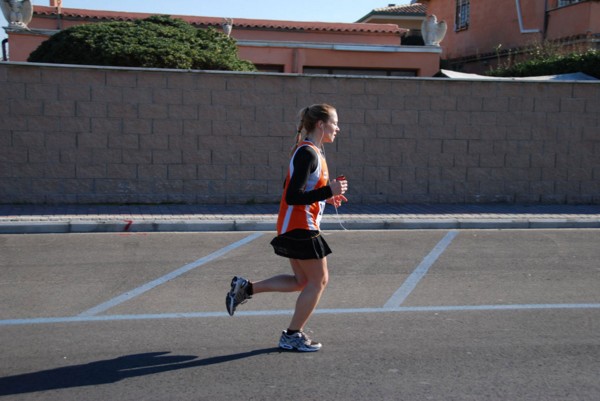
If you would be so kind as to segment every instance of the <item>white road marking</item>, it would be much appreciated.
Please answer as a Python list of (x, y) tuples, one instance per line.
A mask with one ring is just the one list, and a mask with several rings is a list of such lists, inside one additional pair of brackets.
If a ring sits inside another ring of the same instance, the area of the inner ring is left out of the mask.
[(458, 230), (453, 230), (448, 232), (445, 236), (422, 261), (398, 289), (388, 300), (384, 305), (384, 308), (387, 309), (399, 307), (415, 288), (419, 282), (427, 273), (430, 268), (458, 234)]
[(163, 276), (105, 302), (83, 312), (78, 315), (80, 317), (87, 317), (96, 315), (133, 298), (173, 279), (196, 268), (214, 260), (246, 244), (263, 235), (263, 232), (256, 232), (241, 240), (231, 244), (195, 261), (177, 269)]
[[(441, 312), (497, 311), (541, 310), (570, 309), (600, 309), (600, 303), (591, 303), (587, 304), (510, 304), (488, 305), (464, 305), (416, 306), (381, 308), (357, 308), (335, 309), (317, 309), (313, 314), (353, 314), (394, 313)], [(149, 314), (119, 315), (84, 316), (31, 318), (0, 320), (0, 327), (5, 326), (70, 323), (128, 321), (141, 320), (218, 318), (231, 318), (227, 313), (223, 312), (203, 312), (181, 313)], [(293, 310), (258, 310), (256, 311), (242, 311), (236, 312), (235, 317), (243, 317), (292, 315)]]

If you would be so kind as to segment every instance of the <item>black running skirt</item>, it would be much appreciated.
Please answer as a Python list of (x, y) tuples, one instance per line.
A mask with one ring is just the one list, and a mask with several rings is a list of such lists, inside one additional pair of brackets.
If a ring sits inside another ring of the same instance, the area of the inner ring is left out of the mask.
[(274, 238), (271, 242), (275, 253), (280, 256), (292, 259), (322, 259), (332, 252), (322, 235), (320, 231), (313, 231), (298, 229), (280, 235)]

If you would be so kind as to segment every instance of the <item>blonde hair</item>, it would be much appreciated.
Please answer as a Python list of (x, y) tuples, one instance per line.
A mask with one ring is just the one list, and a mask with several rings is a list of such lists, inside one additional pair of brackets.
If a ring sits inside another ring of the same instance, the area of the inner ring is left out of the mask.
[(337, 111), (334, 107), (328, 104), (322, 103), (324, 104), (316, 104), (306, 107), (300, 111), (299, 116), (300, 121), (295, 138), (295, 143), (291, 150), (291, 154), (294, 153), (303, 139), (303, 135), (306, 135), (313, 131), (319, 121), (327, 122), (331, 115), (331, 113)]

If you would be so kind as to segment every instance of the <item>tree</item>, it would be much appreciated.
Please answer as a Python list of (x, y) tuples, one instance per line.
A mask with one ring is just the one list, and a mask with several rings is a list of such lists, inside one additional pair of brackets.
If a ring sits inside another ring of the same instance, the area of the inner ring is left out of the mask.
[(185, 21), (167, 16), (153, 16), (143, 20), (107, 22), (75, 26), (57, 33), (44, 42), (29, 56), (28, 61), (35, 62), (87, 65), (122, 66), (135, 67), (186, 69), (245, 71), (256, 71), (255, 67), (251, 62), (239, 59), (235, 41), (226, 35), (212, 28), (198, 29)]

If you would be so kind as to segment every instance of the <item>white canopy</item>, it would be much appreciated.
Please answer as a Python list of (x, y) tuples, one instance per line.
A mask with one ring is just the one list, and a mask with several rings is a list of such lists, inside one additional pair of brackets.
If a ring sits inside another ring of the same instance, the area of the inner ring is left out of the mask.
[(447, 78), (460, 79), (485, 80), (524, 80), (547, 81), (583, 81), (598, 80), (595, 78), (582, 72), (555, 75), (524, 77), (495, 77), (475, 74), (458, 72), (444, 69), (442, 69), (439, 74)]

